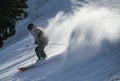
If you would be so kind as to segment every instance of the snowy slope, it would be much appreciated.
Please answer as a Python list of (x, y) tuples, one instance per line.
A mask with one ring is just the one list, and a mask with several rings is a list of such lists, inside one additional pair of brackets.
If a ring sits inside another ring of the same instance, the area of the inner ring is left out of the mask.
[[(120, 16), (119, 5), (120, 1), (118, 0), (114, 1), (114, 0), (62, 0), (29, 0), (28, 3), (31, 7), (27, 10), (30, 14), (27, 18), (17, 23), (17, 34), (13, 37), (6, 41), (6, 45), (1, 49), (0, 50), (0, 81), (119, 81), (120, 79), (120, 59), (119, 61), (120, 55)], [(57, 57), (61, 58), (57, 60), (33, 69), (27, 71), (22, 73), (17, 70), (18, 67), (29, 65), (29, 64), (34, 62), (38, 59), (36, 58), (34, 50), (35, 46), (33, 45), (26, 47), (26, 45), (32, 44), (34, 39), (33, 39), (31, 35), (29, 35), (27, 30), (26, 29), (27, 24), (31, 22), (35, 23), (44, 28), (47, 32), (49, 36), (50, 41), (49, 44), (45, 49), (46, 52), (48, 56), (48, 60), (53, 59)], [(12, 41), (14, 42), (9, 42)], [(8, 45), (9, 47), (6, 46)]]

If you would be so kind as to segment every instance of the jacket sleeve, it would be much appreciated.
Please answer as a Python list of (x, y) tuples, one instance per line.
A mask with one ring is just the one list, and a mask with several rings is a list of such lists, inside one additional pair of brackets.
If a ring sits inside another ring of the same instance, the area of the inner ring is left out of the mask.
[(33, 29), (32, 31), (31, 29), (31, 34), (32, 34), (35, 40), (36, 42), (38, 38), (37, 36), (38, 36), (36, 31)]

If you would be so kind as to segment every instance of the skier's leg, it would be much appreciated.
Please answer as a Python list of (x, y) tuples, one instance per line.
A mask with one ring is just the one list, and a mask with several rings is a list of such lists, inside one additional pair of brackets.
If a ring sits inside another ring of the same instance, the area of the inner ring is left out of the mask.
[(41, 59), (41, 55), (39, 51), (39, 47), (38, 45), (35, 49), (36, 54), (38, 58), (39, 61)]
[(44, 51), (44, 47), (37, 46), (35, 49), (36, 54), (38, 58), (39, 61), (41, 58), (41, 56), (44, 60), (47, 56), (46, 53)]
[(44, 60), (47, 56), (44, 50), (45, 47), (48, 43), (48, 38), (44, 37), (43, 38), (39, 38), (38, 45), (40, 55)]
[(44, 53), (44, 48), (40, 50), (41, 56), (44, 60), (47, 56), (45, 52)]

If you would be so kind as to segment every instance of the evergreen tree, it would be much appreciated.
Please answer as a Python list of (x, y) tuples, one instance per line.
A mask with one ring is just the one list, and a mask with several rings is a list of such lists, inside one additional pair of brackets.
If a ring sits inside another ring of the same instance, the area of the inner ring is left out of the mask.
[(29, 7), (27, 6), (26, 1), (28, 0), (0, 0), (0, 44), (1, 42), (4, 43), (2, 41), (7, 39), (9, 37), (15, 34), (15, 23), (19, 20), (23, 19), (23, 18), (27, 17), (27, 12), (24, 10)]

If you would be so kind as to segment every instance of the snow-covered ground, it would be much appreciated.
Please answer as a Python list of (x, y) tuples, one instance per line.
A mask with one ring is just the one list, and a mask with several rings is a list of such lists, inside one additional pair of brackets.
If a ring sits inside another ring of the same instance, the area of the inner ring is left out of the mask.
[[(118, 0), (62, 0), (28, 0), (29, 8), (26, 10), (29, 12), (29, 16), (25, 19), (17, 23), (17, 31), (16, 35), (10, 38), (6, 41), (4, 42), (6, 43), (4, 47), (0, 49), (0, 81), (120, 81), (120, 22), (119, 24), (120, 18), (120, 9), (119, 11), (120, 5), (120, 1)], [(58, 60), (54, 61), (48, 63), (32, 69), (25, 72), (20, 72), (16, 69), (19, 67), (26, 66), (36, 61), (38, 59), (37, 58), (34, 51), (35, 45), (32, 45), (34, 42), (34, 40), (25, 27), (32, 22), (44, 28), (48, 34), (50, 40), (48, 45), (45, 49), (45, 53), (46, 52), (48, 56), (48, 60), (54, 59), (55, 57), (59, 58)], [(27, 45), (31, 45), (32, 46), (27, 47), (25, 46)]]

